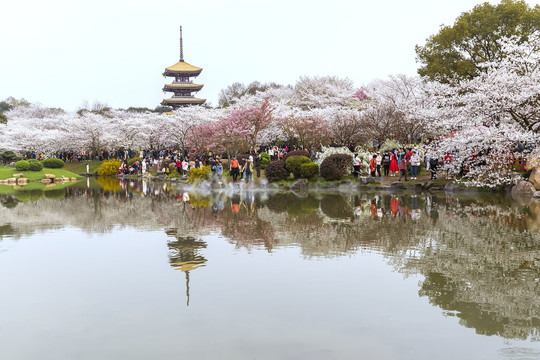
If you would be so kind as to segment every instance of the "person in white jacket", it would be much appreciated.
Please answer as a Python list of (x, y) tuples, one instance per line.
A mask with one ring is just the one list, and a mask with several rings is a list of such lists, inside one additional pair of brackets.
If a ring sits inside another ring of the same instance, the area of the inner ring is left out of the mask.
[(420, 158), (414, 149), (410, 159), (411, 165), (411, 179), (417, 179), (418, 170), (420, 165)]

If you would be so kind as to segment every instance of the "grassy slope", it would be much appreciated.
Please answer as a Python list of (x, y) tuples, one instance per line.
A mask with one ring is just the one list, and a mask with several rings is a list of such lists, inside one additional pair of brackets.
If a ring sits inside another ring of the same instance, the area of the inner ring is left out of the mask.
[[(67, 170), (77, 174), (86, 174), (86, 161), (82, 161), (80, 162), (66, 162), (63, 168), (65, 170)], [(101, 163), (97, 161), (88, 161), (89, 166), (90, 170), (90, 173), (94, 173)]]
[(65, 169), (44, 169), (38, 172), (32, 171), (24, 171), (22, 172), (18, 171), (14, 168), (0, 168), (0, 179), (2, 180), (12, 178), (14, 173), (23, 173), (25, 178), (28, 178), (29, 181), (35, 181), (40, 180), (44, 178), (44, 174), (53, 174), (57, 177), (62, 177), (62, 176), (71, 178), (73, 177), (77, 178), (81, 178), (81, 176)]

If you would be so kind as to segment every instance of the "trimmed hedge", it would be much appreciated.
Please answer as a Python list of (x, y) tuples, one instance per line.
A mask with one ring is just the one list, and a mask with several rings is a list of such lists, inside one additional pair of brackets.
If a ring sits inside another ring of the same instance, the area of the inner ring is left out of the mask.
[(285, 162), (283, 161), (278, 160), (276, 161), (271, 161), (268, 165), (265, 171), (266, 178), (271, 182), (274, 182), (286, 179), (289, 177), (289, 173), (286, 168), (285, 166)]
[(340, 180), (344, 176), (350, 173), (352, 165), (352, 156), (344, 154), (333, 154), (325, 159), (321, 164), (320, 169), (320, 174), (324, 179), (329, 181), (336, 180)]
[(15, 167), (17, 171), (25, 171), (29, 170), (30, 166), (30, 164), (28, 161), (24, 160), (20, 160), (15, 163)]
[(286, 169), (291, 173), (292, 173), (295, 178), (299, 178), (300, 176), (300, 169), (301, 165), (306, 163), (310, 163), (311, 161), (308, 157), (302, 156), (290, 156), (286, 161)]
[(65, 164), (63, 160), (55, 158), (51, 158), (47, 159), (44, 159), (42, 163), (44, 168), (53, 168), (51, 169), (58, 168), (62, 168), (64, 165)]
[(260, 153), (261, 157), (261, 169), (266, 169), (271, 160), (270, 156), (269, 154), (265, 152), (262, 152)]
[(32, 171), (41, 171), (43, 168), (43, 164), (38, 161), (30, 161), (29, 164), (29, 170)]
[(307, 163), (305, 163), (300, 166), (300, 176), (301, 178), (310, 179), (315, 178), (319, 173), (319, 168), (318, 164), (311, 162)]
[(309, 152), (304, 150), (294, 150), (296, 151), (291, 151), (287, 153), (284, 155), (282, 160), (285, 162), (291, 156), (304, 156), (308, 158), (309, 159), (311, 159), (311, 156)]

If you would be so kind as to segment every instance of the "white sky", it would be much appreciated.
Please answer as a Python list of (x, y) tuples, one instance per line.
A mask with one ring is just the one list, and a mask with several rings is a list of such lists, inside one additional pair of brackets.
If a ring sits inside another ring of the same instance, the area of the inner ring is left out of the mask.
[[(45, 106), (76, 110), (84, 100), (104, 102), (116, 108), (133, 106), (155, 108), (166, 95), (161, 90), (166, 81), (161, 75), (165, 67), (175, 64), (179, 59), (178, 29), (182, 24), (184, 35), (184, 57), (186, 62), (204, 69), (196, 81), (205, 85), (198, 95), (216, 105), (219, 91), (234, 82), (269, 81), (293, 85), (301, 75), (334, 75), (351, 78), (358, 87), (376, 78), (400, 73), (415, 75), (416, 67), (414, 45), (424, 44), (427, 37), (437, 32), (441, 24), (452, 24), (460, 14), (472, 8), (482, 0), (437, 1), (433, 0), (328, 1), (308, 0), (129, 0), (2, 0), (0, 7), (0, 99), (11, 96), (41, 103)], [(539, 1), (527, 1), (532, 7)]]

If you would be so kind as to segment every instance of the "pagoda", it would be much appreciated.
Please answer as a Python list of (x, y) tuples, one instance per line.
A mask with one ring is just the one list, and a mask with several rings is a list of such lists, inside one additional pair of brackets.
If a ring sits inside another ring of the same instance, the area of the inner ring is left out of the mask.
[(165, 106), (169, 106), (176, 109), (182, 106), (195, 105), (201, 105), (205, 103), (206, 99), (195, 98), (192, 94), (202, 89), (203, 85), (198, 84), (194, 84), (190, 78), (198, 76), (202, 72), (202, 68), (196, 67), (184, 61), (183, 54), (183, 47), (182, 28), (180, 25), (180, 59), (178, 63), (166, 68), (163, 74), (164, 77), (175, 77), (171, 84), (166, 84), (163, 89), (164, 92), (173, 92), (173, 96), (162, 101), (161, 105)]

